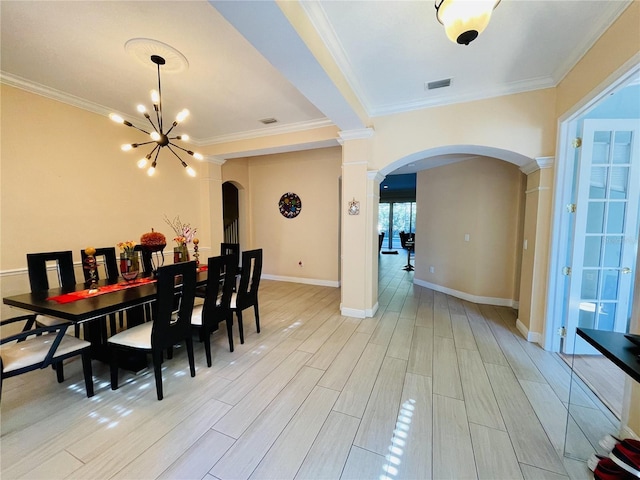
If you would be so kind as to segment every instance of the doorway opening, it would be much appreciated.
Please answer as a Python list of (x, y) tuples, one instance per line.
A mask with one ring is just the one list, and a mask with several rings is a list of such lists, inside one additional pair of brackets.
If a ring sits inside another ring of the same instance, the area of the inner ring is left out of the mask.
[(238, 188), (230, 182), (224, 182), (222, 185), (223, 205), (223, 209), (224, 243), (240, 243), (239, 226), (239, 201)]
[(574, 370), (619, 419), (622, 411), (625, 377), (616, 370), (611, 370), (608, 361), (584, 342), (577, 340), (575, 332), (578, 327), (625, 333), (629, 331), (638, 251), (638, 229), (640, 217), (640, 70), (636, 64), (631, 71), (617, 81), (597, 98), (561, 123), (560, 149), (562, 153), (556, 174), (554, 217), (549, 285), (549, 304), (544, 348), (560, 352), (564, 359), (574, 360)]

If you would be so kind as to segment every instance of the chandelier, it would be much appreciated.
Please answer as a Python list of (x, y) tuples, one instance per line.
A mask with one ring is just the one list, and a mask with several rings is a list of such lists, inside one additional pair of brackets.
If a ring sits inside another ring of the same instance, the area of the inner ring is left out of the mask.
[(150, 60), (157, 65), (158, 89), (150, 91), (156, 122), (150, 116), (145, 106), (141, 104), (137, 106), (138, 112), (144, 115), (153, 128), (153, 131), (149, 132), (134, 125), (117, 114), (112, 113), (108, 116), (114, 121), (136, 129), (150, 136), (151, 140), (139, 143), (125, 144), (120, 147), (124, 151), (129, 151), (145, 145), (155, 144), (150, 152), (136, 163), (139, 168), (146, 168), (153, 156), (152, 162), (147, 170), (147, 175), (152, 176), (155, 172), (159, 153), (165, 147), (177, 158), (190, 176), (195, 177), (197, 173), (178, 154), (174, 149), (179, 149), (200, 161), (204, 158), (201, 154), (184, 148), (176, 144), (172, 140), (188, 141), (189, 136), (185, 134), (173, 136), (169, 136), (174, 128), (183, 121), (190, 114), (186, 108), (179, 112), (174, 120), (166, 131), (163, 119), (160, 73), (160, 67), (166, 63), (164, 58), (159, 55), (151, 55)]
[(500, 2), (500, 0), (435, 0), (436, 16), (437, 20), (445, 27), (445, 31), (448, 38), (455, 43), (467, 45), (481, 34), (489, 23), (492, 13), (495, 8)]

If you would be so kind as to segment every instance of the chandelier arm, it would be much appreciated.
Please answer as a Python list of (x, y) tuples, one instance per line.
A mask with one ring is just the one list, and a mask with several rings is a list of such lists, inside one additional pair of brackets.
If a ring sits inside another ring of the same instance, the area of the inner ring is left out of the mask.
[(149, 133), (151, 132), (147, 132), (147, 131), (132, 124), (130, 125), (128, 125), (136, 129), (137, 130), (142, 132), (146, 134), (147, 135), (151, 134)]
[(170, 132), (172, 131), (174, 127), (178, 125), (178, 123), (174, 121), (171, 127), (167, 131), (165, 135), (168, 137)]
[[(184, 160), (171, 148), (172, 144), (173, 146), (177, 146), (171, 143), (165, 146), (178, 158), (178, 159), (185, 168), (188, 166)], [(179, 146), (178, 148), (180, 148)]]
[(137, 147), (153, 143), (158, 143), (152, 140), (147, 142), (132, 144), (133, 145), (137, 145), (133, 148), (137, 148)]
[(171, 142), (169, 142), (170, 145), (175, 147), (179, 149), (192, 156), (193, 156), (193, 152)]
[[(154, 131), (158, 132), (158, 128), (156, 126), (153, 122), (150, 116), (145, 111), (144, 117), (148, 120), (152, 127), (153, 127)], [(148, 134), (150, 133), (144, 132)]]

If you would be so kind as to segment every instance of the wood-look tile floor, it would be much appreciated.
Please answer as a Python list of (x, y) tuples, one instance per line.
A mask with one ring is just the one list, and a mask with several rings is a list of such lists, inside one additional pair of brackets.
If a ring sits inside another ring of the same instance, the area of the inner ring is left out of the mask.
[[(65, 365), (66, 381), (58, 385), (50, 368), (5, 380), (1, 405), (0, 470), (2, 480), (22, 478), (135, 479), (449, 479), (590, 479), (585, 463), (563, 456), (570, 370), (559, 357), (523, 340), (515, 328), (515, 312), (508, 308), (474, 304), (412, 284), (414, 274), (401, 269), (406, 259), (401, 255), (380, 255), (379, 309), (375, 317), (360, 320), (339, 315), (340, 289), (264, 280), (260, 288), (261, 333), (256, 335), (252, 312), (245, 315), (246, 343), (230, 354), (224, 328), (213, 335), (214, 365), (207, 369), (202, 344), (196, 343), (197, 376), (190, 378), (184, 348), (163, 365), (165, 400), (157, 402), (152, 371), (120, 372), (120, 390), (110, 391), (108, 367), (94, 361), (95, 397), (86, 399), (79, 360)], [(616, 432), (616, 420), (574, 376), (569, 434), (571, 453), (586, 459), (604, 434)]]

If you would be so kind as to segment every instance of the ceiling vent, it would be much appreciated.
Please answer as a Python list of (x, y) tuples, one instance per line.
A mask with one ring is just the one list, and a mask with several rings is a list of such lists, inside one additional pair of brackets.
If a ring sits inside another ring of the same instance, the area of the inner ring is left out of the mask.
[(430, 90), (448, 87), (451, 85), (451, 78), (447, 79), (446, 79), (430, 82), (429, 82), (425, 84), (426, 90)]
[(261, 119), (260, 122), (266, 125), (267, 125), (279, 122), (274, 118), (264, 118), (266, 119)]

